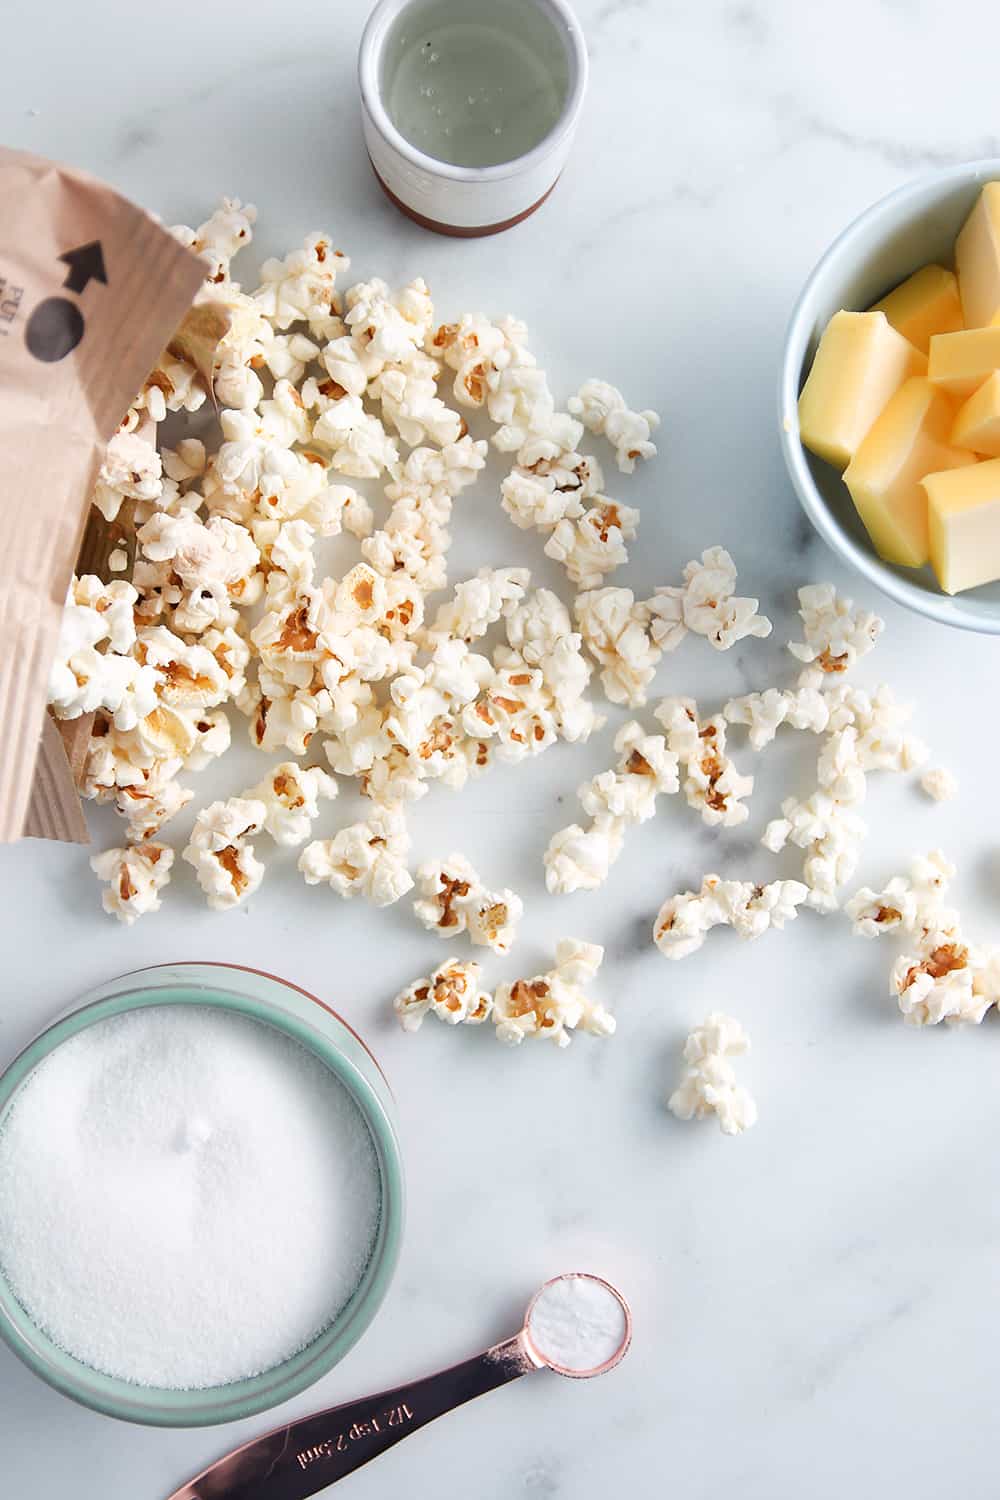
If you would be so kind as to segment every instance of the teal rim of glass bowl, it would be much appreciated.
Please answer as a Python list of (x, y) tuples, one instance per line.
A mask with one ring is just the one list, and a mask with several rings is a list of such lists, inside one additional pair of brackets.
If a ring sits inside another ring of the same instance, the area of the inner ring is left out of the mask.
[[(13, 1061), (0, 1077), (0, 1122), (25, 1079), (57, 1047), (90, 1026), (130, 1010), (180, 1003), (238, 1012), (291, 1036), (317, 1056), (352, 1094), (370, 1131), (379, 1164), (381, 1197), (379, 1224), (373, 1249), (358, 1287), (327, 1329), (296, 1355), (257, 1376), (222, 1386), (193, 1390), (169, 1390), (137, 1385), (98, 1372), (67, 1353), (36, 1327), (0, 1273), (0, 1336), (34, 1373), (59, 1392), (102, 1414), (137, 1424), (184, 1429), (221, 1424), (257, 1415), (299, 1395), (330, 1371), (362, 1337), (383, 1302), (399, 1258), (404, 1214), (404, 1188), (400, 1149), (393, 1122), (363, 1073), (320, 1030), (277, 1008), (230, 990), (173, 984), (161, 990), (139, 988), (83, 1004), (44, 1030)], [(337, 1024), (351, 1030), (338, 1015)]]

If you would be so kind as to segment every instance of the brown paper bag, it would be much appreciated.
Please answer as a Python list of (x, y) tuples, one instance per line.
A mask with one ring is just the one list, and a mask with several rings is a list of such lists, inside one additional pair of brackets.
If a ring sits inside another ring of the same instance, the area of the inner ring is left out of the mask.
[[(46, 682), (66, 593), (82, 537), (102, 451), (187, 311), (205, 277), (205, 262), (179, 244), (160, 224), (96, 179), (33, 156), (0, 149), (0, 642), (0, 841), (9, 842), (27, 831), (50, 837), (81, 837), (82, 815), (67, 791), (71, 766), (57, 728), (49, 729), (45, 706)], [(43, 746), (39, 793), (30, 823), (26, 819), (39, 743)]]

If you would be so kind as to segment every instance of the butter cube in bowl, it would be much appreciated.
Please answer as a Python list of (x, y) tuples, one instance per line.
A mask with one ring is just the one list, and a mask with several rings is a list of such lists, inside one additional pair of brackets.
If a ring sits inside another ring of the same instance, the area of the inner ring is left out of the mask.
[(827, 543), (870, 582), (896, 601), (945, 624), (1000, 635), (1000, 488), (986, 469), (1000, 457), (1000, 158), (946, 168), (892, 193), (869, 209), (842, 233), (819, 261), (798, 297), (786, 336), (779, 387), (779, 434), (786, 466), (803, 508)]

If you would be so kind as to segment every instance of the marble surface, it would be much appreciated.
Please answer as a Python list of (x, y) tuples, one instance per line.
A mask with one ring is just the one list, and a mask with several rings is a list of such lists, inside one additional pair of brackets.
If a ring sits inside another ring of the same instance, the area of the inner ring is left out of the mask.
[[(388, 996), (442, 953), (402, 906), (384, 914), (340, 904), (278, 864), (248, 912), (212, 916), (180, 880), (160, 913), (127, 932), (103, 918), (82, 851), (31, 844), (0, 851), (0, 931), (7, 963), (0, 1049), (6, 1057), (88, 985), (134, 966), (175, 958), (236, 959), (274, 970), (334, 1000), (369, 1037), (398, 1092), (409, 1176), (410, 1218), (400, 1269), (382, 1314), (350, 1358), (288, 1412), (303, 1412), (426, 1372), (511, 1332), (532, 1289), (553, 1271), (588, 1266), (620, 1282), (635, 1307), (635, 1350), (619, 1372), (588, 1385), (539, 1374), (416, 1436), (349, 1482), (356, 1500), (406, 1493), (422, 1500), (737, 1494), (744, 1500), (906, 1493), (910, 1500), (994, 1490), (987, 1438), (996, 1405), (997, 1099), (1000, 1029), (907, 1029), (886, 995), (888, 954), (811, 915), (751, 947), (720, 931), (695, 958), (669, 966), (650, 944), (650, 919), (663, 896), (711, 871), (766, 878), (780, 868), (755, 840), (782, 795), (809, 787), (814, 745), (794, 736), (763, 761), (749, 826), (718, 837), (676, 800), (631, 838), (605, 892), (546, 899), (539, 858), (551, 831), (572, 819), (575, 785), (609, 762), (610, 728), (587, 747), (559, 747), (527, 770), (495, 772), (460, 797), (432, 795), (412, 815), (418, 857), (460, 846), (489, 879), (521, 890), (529, 911), (516, 960), (530, 973), (567, 932), (607, 945), (601, 989), (620, 1019), (614, 1040), (508, 1052), (485, 1035), (432, 1026), (405, 1038), (387, 1013)], [(365, 4), (302, 0), (294, 7), (60, 3), (8, 17), (0, 139), (88, 167), (171, 220), (198, 218), (223, 191), (257, 202), (262, 216), (254, 255), (283, 251), (310, 229), (329, 227), (361, 275), (428, 278), (442, 316), (475, 307), (524, 316), (559, 393), (598, 373), (665, 415), (661, 458), (614, 493), (643, 508), (642, 539), (624, 581), (646, 594), (709, 543), (725, 543), (777, 629), (723, 658), (690, 641), (662, 667), (657, 686), (717, 702), (734, 691), (788, 678), (794, 587), (827, 577), (878, 604), (837, 566), (800, 515), (777, 454), (774, 387), (783, 327), (798, 286), (831, 237), (868, 203), (919, 171), (997, 151), (994, 48), (976, 45), (993, 12), (975, 0), (844, 0), (834, 8), (749, 0), (679, 6), (656, 0), (579, 0), (593, 56), (592, 90), (572, 163), (546, 209), (501, 240), (452, 244), (404, 223), (376, 190), (362, 153), (352, 70)], [(933, 807), (908, 777), (873, 780), (862, 877), (880, 882), (917, 850), (942, 845), (960, 864), (959, 900), (971, 929), (986, 937), (999, 921), (996, 642), (945, 631), (887, 604), (885, 643), (859, 674), (918, 702), (917, 727), (963, 784), (959, 802)], [(73, 1407), (0, 1350), (0, 1490), (47, 1500), (156, 1500), (265, 1422), (191, 1433), (130, 1429)], [(665, 1112), (685, 1031), (716, 1006), (739, 1016), (755, 1042), (740, 1071), (760, 1101), (760, 1124), (740, 1140)], [(486, 562), (531, 562), (539, 579), (557, 579), (533, 539), (511, 529), (486, 488), (462, 502), (452, 576)], [(200, 787), (238, 789), (247, 768), (237, 759)], [(109, 821), (93, 819), (98, 846), (113, 838)], [(343, 796), (327, 831), (354, 805)]]

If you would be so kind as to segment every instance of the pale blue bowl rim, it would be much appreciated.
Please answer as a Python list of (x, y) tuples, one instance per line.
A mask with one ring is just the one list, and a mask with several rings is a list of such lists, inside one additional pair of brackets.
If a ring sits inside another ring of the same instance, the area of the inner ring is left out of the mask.
[(931, 188), (1000, 178), (1000, 157), (957, 164), (928, 173), (898, 188), (873, 204), (849, 224), (831, 244), (811, 271), (795, 304), (787, 328), (778, 385), (778, 420), (779, 438), (786, 467), (804, 511), (827, 544), (874, 585), (898, 603), (938, 622), (977, 633), (1000, 634), (1000, 606), (993, 612), (974, 613), (962, 605), (961, 596), (938, 595), (916, 585), (877, 556), (874, 549), (847, 533), (839, 524), (813, 480), (799, 435), (797, 408), (804, 361), (813, 320), (812, 308), (816, 285), (833, 259), (846, 259), (876, 220), (907, 202), (924, 198)]
[(358, 1042), (378, 1068), (365, 1043), (339, 1015), (308, 992), (275, 976), (218, 964), (162, 965), (166, 968), (212, 969), (219, 975), (218, 984), (171, 983), (167, 989), (155, 990), (156, 967), (124, 976), (136, 980), (136, 988), (87, 1001), (48, 1026), (13, 1059), (0, 1076), (0, 1120), (26, 1077), (58, 1046), (93, 1024), (128, 1011), (178, 1003), (236, 1011), (294, 1038), (319, 1058), (352, 1094), (371, 1133), (379, 1164), (381, 1183), (380, 1222), (370, 1260), (355, 1292), (328, 1328), (294, 1357), (250, 1379), (204, 1390), (180, 1391), (138, 1386), (103, 1374), (73, 1358), (35, 1327), (0, 1274), (0, 1336), (32, 1371), (62, 1394), (104, 1415), (143, 1425), (184, 1428), (221, 1424), (257, 1415), (300, 1394), (332, 1369), (363, 1335), (384, 1300), (399, 1257), (405, 1208), (402, 1160), (395, 1125), (363, 1072), (321, 1031), (280, 1008), (226, 987), (225, 976), (249, 972), (308, 998)]

